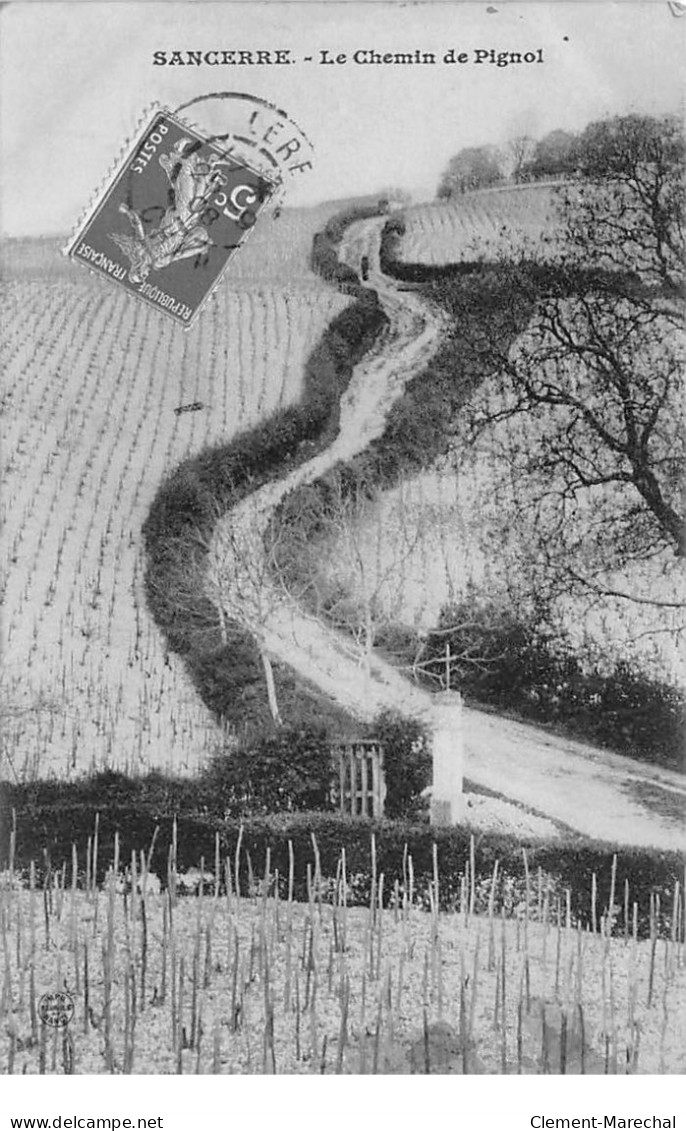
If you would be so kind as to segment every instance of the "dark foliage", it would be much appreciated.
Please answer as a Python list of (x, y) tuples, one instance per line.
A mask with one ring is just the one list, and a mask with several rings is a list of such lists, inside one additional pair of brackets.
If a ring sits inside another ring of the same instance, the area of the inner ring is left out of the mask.
[(382, 230), (380, 241), (380, 252), (379, 257), (381, 270), (386, 274), (393, 275), (395, 270), (399, 265), (398, 254), (399, 242), (406, 233), (406, 223), (402, 215), (398, 214), (387, 221)]
[(304, 810), (325, 810), (331, 807), (331, 793), (334, 781), (329, 742), (324, 726), (284, 727), (215, 756), (202, 777), (202, 786), (212, 798), (213, 810), (233, 817)]
[(677, 119), (669, 117), (657, 118), (645, 115), (631, 114), (597, 121), (588, 125), (577, 141), (575, 151), (577, 170), (585, 178), (595, 181), (602, 179), (616, 180), (634, 179), (639, 175), (646, 176), (656, 165), (662, 173), (672, 167), (683, 166), (685, 142), (682, 126)]
[(410, 816), (416, 811), (422, 790), (431, 784), (432, 759), (426, 731), (417, 720), (388, 711), (380, 714), (374, 721), (368, 737), (380, 743), (383, 747), (384, 769), (387, 790), (385, 804), (386, 815), (390, 818), (402, 818)]
[[(258, 652), (249, 633), (231, 624), (228, 643), (221, 642), (217, 612), (199, 585), (202, 561), (217, 518), (254, 490), (310, 458), (326, 446), (337, 431), (340, 398), (358, 361), (363, 357), (387, 321), (375, 292), (362, 287), (355, 275), (357, 301), (334, 319), (307, 360), (302, 401), (223, 445), (214, 446), (183, 462), (159, 488), (143, 528), (147, 560), (146, 591), (149, 606), (170, 650), (183, 655), (197, 691), (210, 708), (222, 719), (243, 727), (269, 725)], [(293, 687), (293, 678), (283, 667), (273, 666), (279, 700), (293, 706), (293, 718), (302, 719), (313, 712), (321, 697)], [(351, 209), (326, 227), (326, 239), (340, 239), (347, 225), (360, 217), (377, 214), (374, 208)]]
[[(293, 846), (295, 862), (295, 899), (307, 900), (307, 868), (314, 869), (313, 834), (316, 839), (323, 878), (334, 878), (341, 851), (345, 846), (351, 905), (368, 903), (372, 884), (370, 838), (372, 831), (376, 838), (377, 881), (382, 872), (387, 902), (396, 884), (408, 885), (407, 858), (412, 856), (416, 897), (425, 899), (433, 873), (433, 843), (437, 843), (441, 909), (454, 911), (459, 900), (460, 877), (466, 874), (470, 852), (470, 832), (464, 828), (436, 829), (401, 821), (375, 823), (326, 813), (292, 813), (244, 821), (239, 861), (242, 893), (247, 895), (250, 876), (261, 875), (269, 846), (272, 876), (278, 869), (283, 895), (289, 867), (289, 840)], [(632, 928), (624, 919), (625, 882), (629, 884), (629, 908), (635, 900), (639, 909), (639, 935), (647, 936), (650, 894), (659, 894), (665, 918), (661, 926), (666, 935), (675, 884), (683, 878), (683, 860), (677, 853), (574, 840), (524, 845), (513, 837), (480, 834), (475, 843), (475, 881), (487, 895), (495, 861), (499, 861), (500, 885), (496, 892), (495, 911), (499, 914), (507, 876), (517, 880), (519, 893), (523, 892), (524, 864), (522, 849), (526, 847), (531, 883), (531, 897), (535, 902), (538, 868), (563, 900), (569, 888), (572, 917), (583, 925), (591, 922), (592, 874), (597, 874), (597, 918), (609, 907), (613, 855), (617, 853), (614, 928), (616, 934)], [(227, 858), (233, 867), (241, 823), (164, 806), (158, 789), (155, 799), (109, 804), (100, 810), (98, 879), (101, 883), (113, 859), (115, 830), (119, 832), (121, 860), (130, 859), (131, 851), (148, 851), (157, 832), (150, 868), (166, 880), (173, 819), (177, 813), (177, 864), (180, 872), (202, 865), (213, 869), (216, 836), (219, 832), (222, 866)], [(27, 870), (31, 859), (36, 863), (38, 883), (45, 881), (49, 869), (71, 868), (72, 844), (77, 846), (80, 871), (84, 873), (86, 846), (94, 831), (95, 809), (83, 800), (46, 803), (45, 783), (37, 783), (30, 801), (24, 787), (5, 784), (0, 790), (0, 867), (7, 867), (12, 807), (17, 811), (16, 870)]]
[(578, 160), (578, 140), (576, 136), (563, 130), (554, 130), (537, 142), (532, 157), (522, 165), (521, 180), (542, 180), (569, 177), (575, 173)]
[(619, 663), (610, 671), (601, 672), (575, 653), (562, 635), (550, 635), (544, 610), (526, 619), (520, 611), (471, 600), (444, 609), (436, 632), (428, 636), (422, 658), (426, 675), (439, 675), (444, 670), (446, 644), (451, 645), (451, 674), (461, 690), (472, 701), (514, 713), (532, 721), (549, 723), (579, 738), (619, 750), (631, 757), (685, 771), (686, 698), (678, 689), (648, 678), (625, 663)]
[(338, 255), (338, 248), (347, 228), (356, 221), (377, 216), (385, 211), (384, 202), (380, 201), (374, 205), (352, 207), (336, 215), (329, 220), (322, 232), (316, 233), (314, 237), (311, 258), (311, 268), (325, 279), (337, 285), (341, 291), (360, 297), (366, 293), (357, 273), (346, 264), (340, 262)]
[(449, 199), (454, 196), (470, 191), (491, 186), (503, 180), (504, 176), (501, 166), (501, 155), (496, 147), (487, 145), (478, 147), (470, 147), (460, 150), (450, 161), (441, 178), (437, 193), (438, 199)]

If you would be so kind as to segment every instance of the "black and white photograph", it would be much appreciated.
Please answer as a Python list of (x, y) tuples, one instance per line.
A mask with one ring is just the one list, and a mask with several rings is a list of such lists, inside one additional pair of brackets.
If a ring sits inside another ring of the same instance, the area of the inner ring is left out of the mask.
[[(2, 239), (2, 667), (0, 675), (0, 1075), (93, 1078), (84, 1122), (26, 1081), (6, 1081), (13, 1127), (180, 1127), (128, 1079), (164, 1076), (187, 1097), (200, 1095), (188, 1076), (529, 1076), (518, 1110), (475, 1128), (679, 1127), (686, 1114), (667, 1078), (686, 1076), (686, 704), (684, 232), (686, 4), (659, 0), (495, 0), (488, 2), (12, 2), (0, 8), (0, 232)], [(441, 1086), (447, 1103), (496, 1102), (476, 1079)], [(583, 1105), (592, 1081), (567, 1085), (560, 1076), (608, 1077), (604, 1100)]]

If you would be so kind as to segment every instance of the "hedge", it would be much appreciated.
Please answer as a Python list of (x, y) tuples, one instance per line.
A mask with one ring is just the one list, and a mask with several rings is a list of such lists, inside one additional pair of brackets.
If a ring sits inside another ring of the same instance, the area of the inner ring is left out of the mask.
[[(151, 869), (165, 880), (174, 816), (177, 820), (177, 866), (180, 873), (199, 866), (204, 858), (205, 869), (213, 870), (217, 833), (222, 861), (228, 856), (233, 863), (242, 827), (240, 869), (242, 891), (247, 894), (249, 877), (263, 874), (268, 847), (272, 876), (278, 870), (281, 883), (288, 877), (290, 840), (295, 856), (295, 899), (307, 900), (307, 870), (314, 867), (313, 834), (316, 839), (323, 878), (333, 879), (344, 846), (351, 904), (368, 905), (371, 883), (371, 835), (376, 836), (376, 880), (383, 873), (387, 905), (397, 882), (401, 886), (407, 876), (407, 854), (412, 856), (416, 895), (425, 905), (433, 873), (433, 845), (437, 846), (441, 909), (454, 912), (460, 898), (460, 877), (467, 873), (472, 836), (467, 827), (437, 828), (400, 821), (375, 821), (316, 812), (276, 815), (243, 822), (223, 820), (206, 812), (177, 812), (159, 798), (132, 802), (117, 798), (116, 788), (99, 818), (98, 880), (102, 881), (113, 859), (115, 830), (119, 833), (121, 861), (128, 861), (132, 851), (149, 851), (157, 830)], [(584, 926), (591, 921), (592, 875), (597, 875), (597, 920), (609, 903), (614, 853), (617, 857), (615, 884), (615, 934), (631, 928), (633, 901), (638, 904), (640, 937), (648, 935), (651, 895), (659, 894), (662, 910), (661, 931), (668, 934), (675, 885), (684, 881), (684, 859), (678, 853), (569, 839), (547, 842), (525, 842), (503, 835), (479, 833), (475, 836), (475, 885), (479, 894), (478, 910), (485, 908), (496, 859), (501, 877), (496, 912), (505, 900), (511, 913), (524, 898), (524, 846), (535, 903), (539, 869), (565, 910), (566, 892), (569, 888), (572, 919)], [(45, 801), (38, 791), (34, 803), (22, 799), (21, 787), (4, 786), (0, 794), (0, 815), (4, 832), (0, 849), (0, 867), (8, 866), (12, 806), (16, 808), (15, 870), (27, 870), (32, 858), (40, 878), (65, 866), (70, 875), (73, 843), (78, 846), (80, 871), (84, 873), (87, 841), (94, 833), (95, 809), (82, 799)], [(629, 885), (629, 924), (624, 919), (625, 882)]]
[(427, 677), (443, 671), (447, 645), (456, 657), (467, 655), (476, 647), (480, 665), (458, 662), (456, 678), (466, 700), (564, 730), (568, 734), (601, 745), (620, 748), (631, 757), (683, 772), (686, 768), (686, 697), (682, 690), (652, 678), (622, 660), (603, 672), (580, 656), (562, 633), (551, 639), (540, 631), (537, 615), (529, 619), (519, 610), (470, 598), (442, 609), (437, 632), (427, 634), (424, 655)]
[[(450, 315), (451, 328), (428, 365), (410, 381), (389, 414), (384, 433), (363, 452), (335, 470), (342, 493), (360, 488), (388, 490), (406, 478), (429, 468), (453, 443), (452, 422), (482, 380), (497, 369), (501, 358), (529, 323), (537, 301), (545, 294), (561, 296), (598, 289), (627, 291), (630, 280), (620, 273), (527, 263), (467, 263), (437, 267), (398, 262), (397, 244), (405, 229), (402, 217), (394, 216), (385, 223), (381, 240), (381, 267), (391, 277), (422, 284), (424, 297)], [(586, 675), (578, 659), (569, 662), (578, 669), (568, 700), (543, 696), (534, 680), (530, 681), (528, 698), (510, 672), (495, 666), (468, 678), (464, 691), (471, 702), (512, 711), (528, 719), (552, 721), (566, 734), (620, 750), (628, 756), (680, 770), (686, 769), (683, 725), (686, 709), (683, 694), (629, 671), (620, 664), (612, 677)], [(280, 503), (278, 530), (291, 530), (293, 548), (318, 536), (318, 513), (325, 514), (330, 480), (326, 477), (290, 494)], [(297, 554), (283, 537), (274, 552), (283, 576), (297, 589)], [(516, 657), (516, 674), (521, 678), (524, 668), (522, 655)], [(552, 670), (553, 656), (545, 656), (546, 665)], [(515, 624), (515, 629), (525, 633), (525, 626)]]
[[(340, 401), (355, 367), (388, 322), (375, 291), (362, 287), (356, 275), (355, 302), (332, 321), (306, 362), (302, 402), (273, 416), (259, 426), (238, 435), (230, 443), (214, 446), (184, 461), (159, 487), (143, 527), (147, 563), (146, 590), (148, 605), (171, 650), (183, 656), (198, 694), (216, 715), (238, 726), (256, 719), (263, 724), (269, 721), (264, 694), (254, 692), (262, 680), (258, 657), (250, 634), (235, 623), (230, 628), (228, 644), (221, 640), (216, 609), (203, 593), (200, 579), (203, 561), (218, 514), (226, 513), (250, 493), (312, 458), (329, 444), (337, 432)], [(373, 208), (349, 209), (333, 228), (327, 224), (327, 240), (340, 237), (346, 225), (361, 216), (377, 214)], [(276, 685), (294, 685), (293, 676), (275, 664)], [(312, 700), (316, 697), (295, 687), (295, 699)]]
[(311, 267), (325, 279), (334, 283), (344, 292), (358, 296), (368, 289), (363, 287), (357, 273), (350, 267), (339, 260), (338, 249), (346, 229), (353, 223), (359, 220), (371, 218), (381, 214), (381, 209), (378, 203), (371, 206), (354, 206), (336, 215), (329, 220), (322, 231), (315, 234), (312, 247), (311, 260)]

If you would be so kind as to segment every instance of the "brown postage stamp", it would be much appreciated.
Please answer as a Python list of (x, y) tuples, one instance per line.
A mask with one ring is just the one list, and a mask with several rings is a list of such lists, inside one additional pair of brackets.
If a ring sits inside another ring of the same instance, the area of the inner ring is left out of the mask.
[(73, 260), (114, 281), (188, 328), (277, 186), (270, 178), (224, 150), (212, 139), (206, 139), (164, 108), (154, 113), (115, 176), (66, 251)]

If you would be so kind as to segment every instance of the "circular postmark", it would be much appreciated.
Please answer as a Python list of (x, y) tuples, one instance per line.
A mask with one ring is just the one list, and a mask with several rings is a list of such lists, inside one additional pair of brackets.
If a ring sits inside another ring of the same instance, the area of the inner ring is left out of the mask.
[(38, 1004), (38, 1013), (43, 1024), (53, 1028), (62, 1029), (67, 1027), (74, 1015), (75, 1007), (73, 998), (69, 992), (64, 990), (48, 992), (42, 995)]
[(190, 111), (198, 119), (197, 126), (208, 142), (218, 147), (238, 161), (246, 162), (261, 173), (276, 190), (272, 200), (272, 211), (278, 213), (278, 204), (284, 198), (287, 182), (292, 183), (314, 168), (314, 146), (302, 129), (290, 115), (271, 101), (245, 92), (235, 91), (213, 91), (194, 97), (177, 108), (175, 113), (187, 115)]

